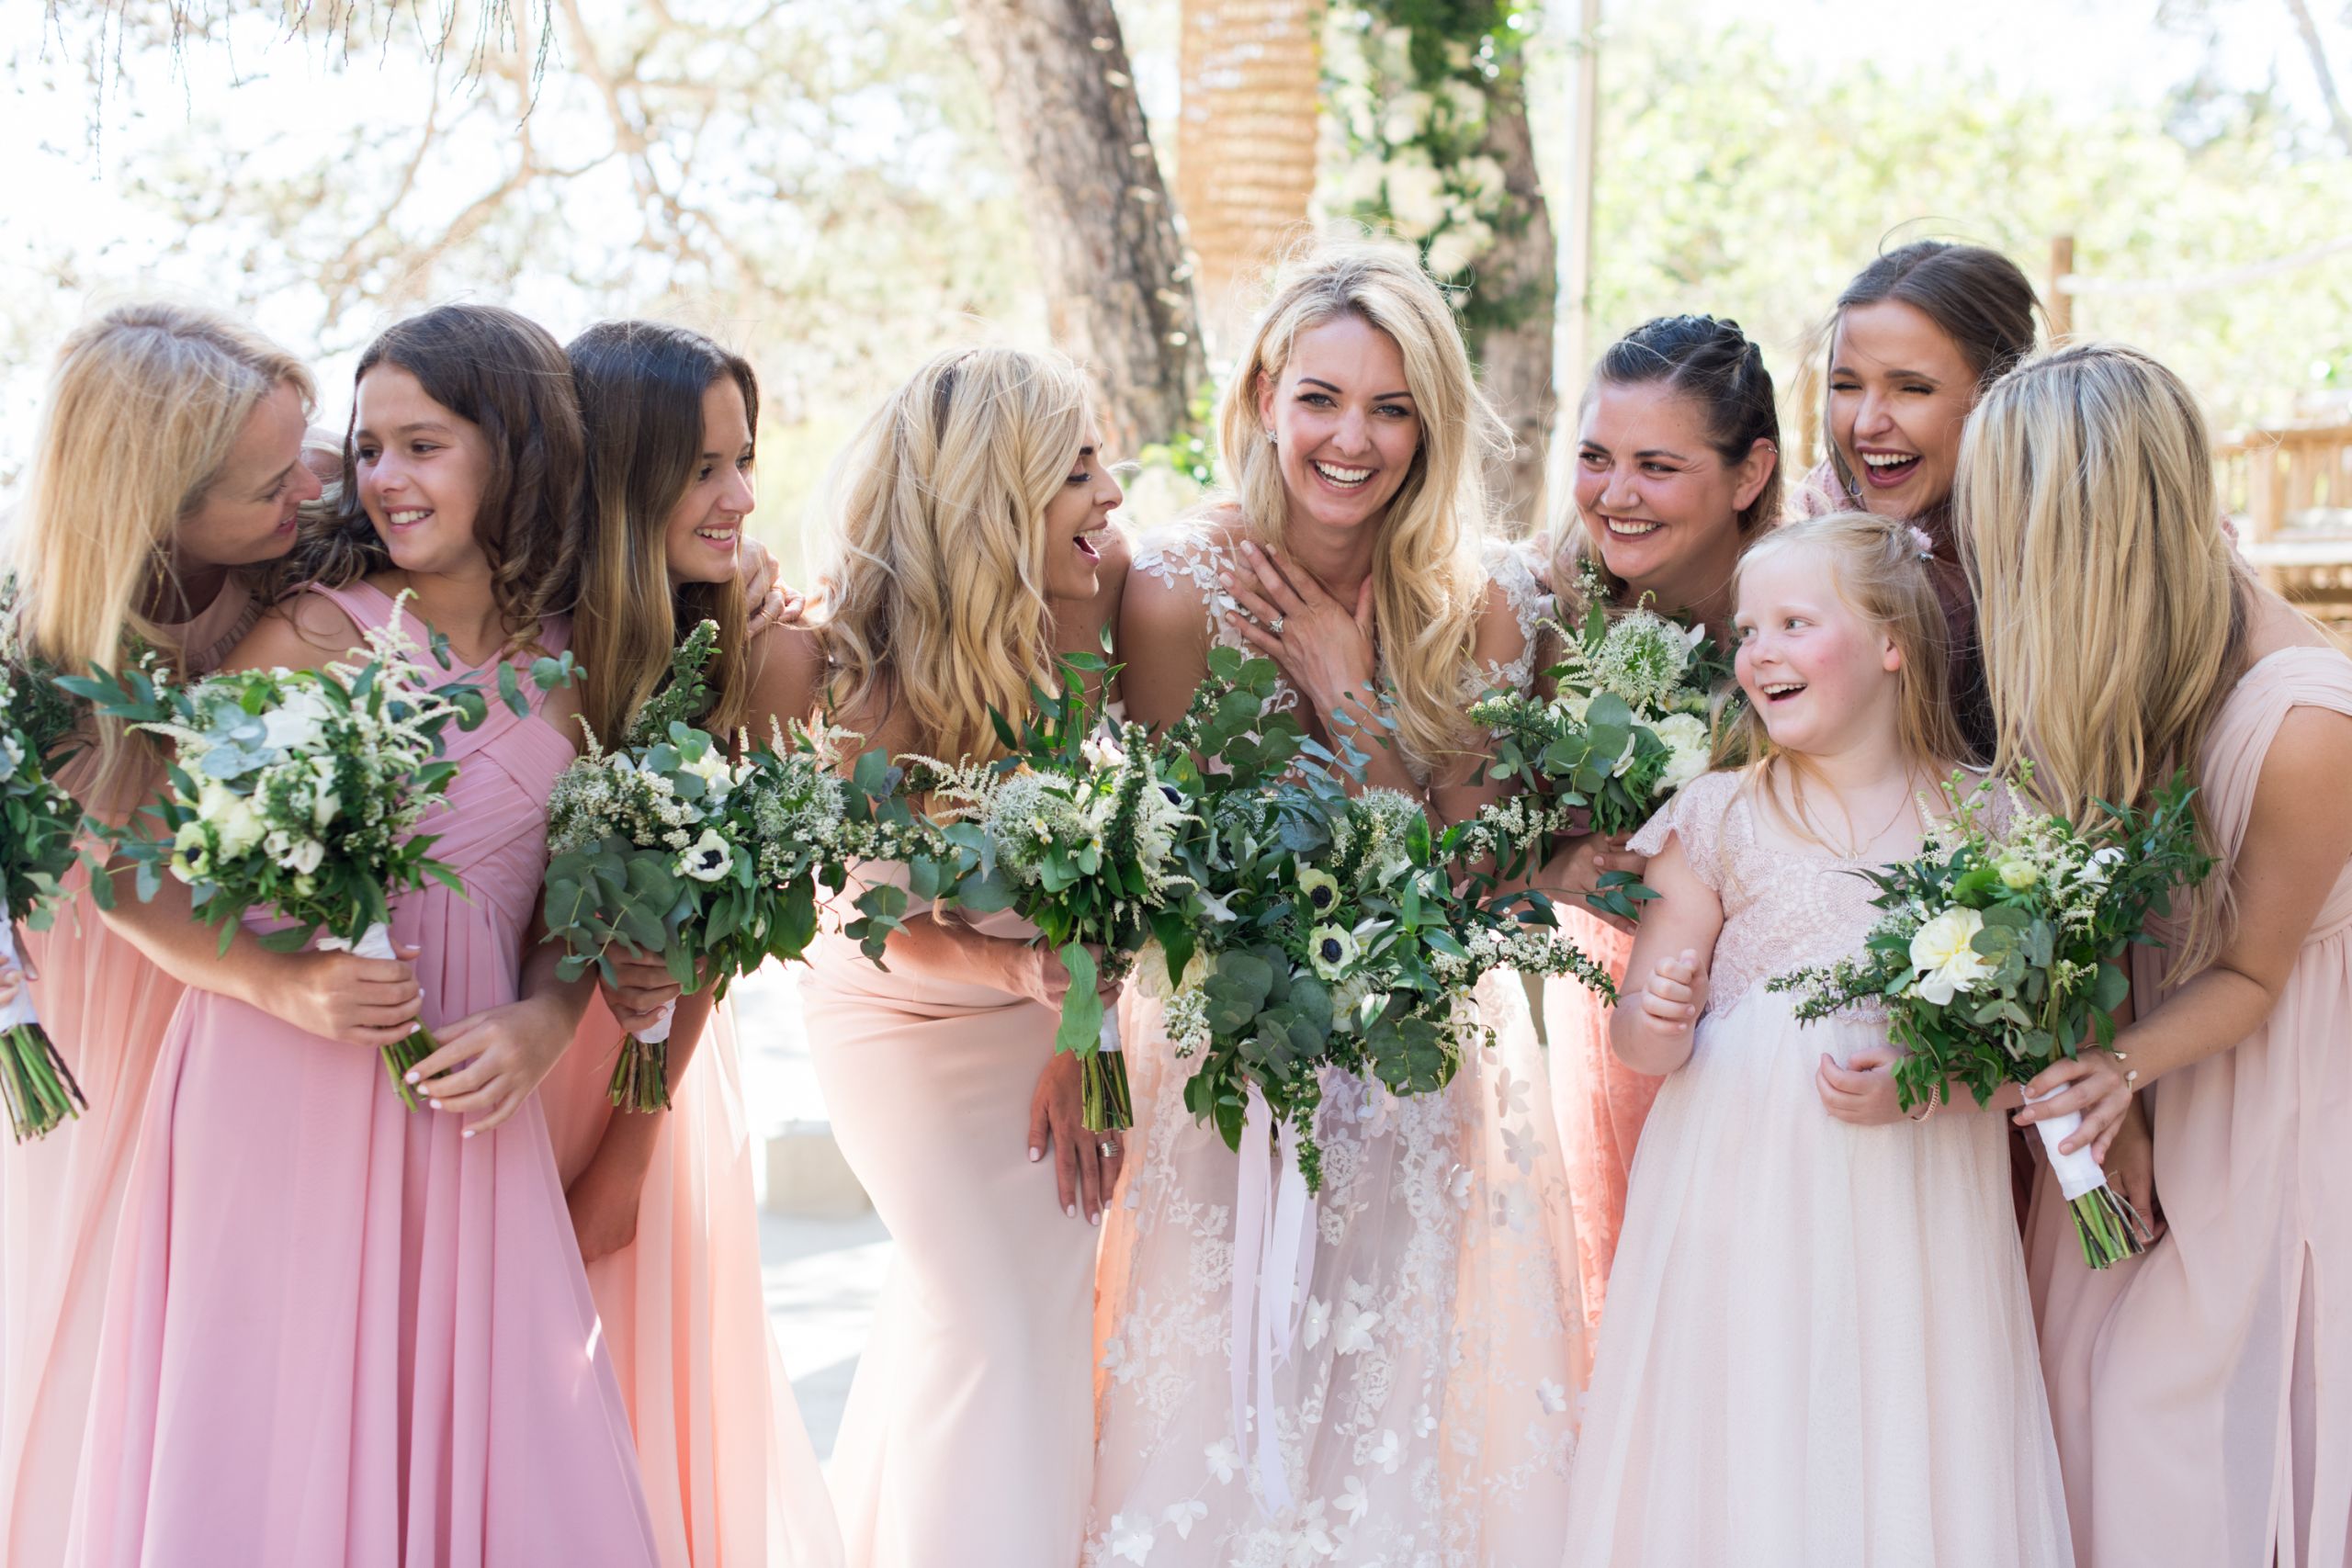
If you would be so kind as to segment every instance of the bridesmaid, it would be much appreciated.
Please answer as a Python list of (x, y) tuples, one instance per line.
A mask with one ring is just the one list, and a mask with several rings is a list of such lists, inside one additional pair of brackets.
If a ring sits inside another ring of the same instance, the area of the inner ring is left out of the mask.
[[(762, 1285), (752, 1144), (730, 1010), (704, 991), (679, 1000), (669, 1052), (673, 1106), (662, 1114), (616, 1114), (606, 1091), (624, 1031), (651, 1019), (599, 997), (540, 1093), (599, 1320), (631, 1420), (663, 1568), (815, 1568), (842, 1560), (833, 1511), (769, 1327)], [(750, 363), (684, 327), (634, 320), (595, 325), (567, 347), (586, 433), (580, 592), (573, 645), (585, 671), (582, 717), (604, 744), (617, 745), (632, 713), (655, 692), (679, 634), (709, 618), (722, 629), (706, 722), (718, 734), (766, 733), (767, 716), (750, 714), (754, 671), (780, 649), (782, 631), (749, 637), (738, 556), (749, 511), (759, 390)], [(676, 992), (657, 963), (635, 966), (640, 997)]]
[[(432, 825), (467, 894), (435, 886), (395, 900), (393, 929), (417, 978), (359, 977), (334, 1028), (316, 1032), (270, 1018), (246, 999), (266, 972), (314, 960), (266, 952), (248, 927), (223, 958), (173, 883), (152, 905), (127, 901), (111, 919), (189, 986), (164, 1036), (116, 1250), (68, 1562), (128, 1568), (169, 1555), (219, 1562), (434, 1565), (657, 1561), (627, 1425), (572, 1240), (534, 1087), (572, 1036), (584, 987), (554, 984), (555, 951), (529, 941), (545, 854), (545, 795), (571, 754), (570, 694), (556, 694), (521, 718), (494, 703), (489, 722), (450, 747), (462, 767)], [(544, 331), (502, 309), (458, 306), (431, 310), (390, 330), (360, 357), (344, 515), (306, 549), (300, 574), (312, 584), (261, 620), (229, 657), (231, 668), (311, 667), (343, 657), (412, 590), (412, 636), (436, 627), (461, 665), (479, 671), (562, 648), (567, 626), (546, 601), (571, 581), (581, 429), (566, 360)], [(372, 1049), (421, 1014), (445, 1043), (412, 1074), (427, 1108), (405, 1110)]]
[(2099, 1273), (2083, 1268), (2052, 1179), (2043, 1171), (2028, 1243), (2078, 1559), (2089, 1568), (2260, 1568), (2352, 1562), (2352, 1391), (2341, 1356), (2352, 1340), (2352, 1148), (2342, 1134), (2352, 1089), (2344, 1023), (2352, 1010), (2352, 661), (2245, 570), (2219, 528), (2207, 429), (2188, 389), (2164, 367), (2130, 348), (2086, 344), (2026, 366), (1986, 394), (1962, 451), (1957, 494), (1960, 536), (1979, 599), (2002, 760), (2034, 759), (2036, 788), (2063, 811), (2140, 800), (2179, 768), (2189, 769), (2217, 873), (2155, 931), (2166, 945), (2135, 950), (2136, 1017), (2113, 1044), (2045, 1071), (2028, 1089), (2063, 1091), (2018, 1114), (2021, 1122), (2082, 1111), (2086, 1140), (2115, 1165), (2145, 1162), (2129, 1111), (2137, 1098), (2153, 1111), (2154, 1189), (2169, 1230), (2149, 1253)]
[(1994, 735), (1970, 589), (1951, 522), (1952, 488), (1965, 422), (1985, 389), (2035, 349), (2038, 299), (2027, 276), (2006, 255), (1985, 247), (1924, 239), (1885, 253), (1859, 273), (1840, 295), (1824, 329), (1825, 424), (1831, 450), (1792, 495), (1789, 514), (1799, 519), (1849, 509), (1915, 522), (1927, 531), (1934, 547), (1936, 584), (1952, 635), (1952, 688), (1963, 736), (1980, 757), (1991, 755)]
[[(1085, 1134), (1078, 1112), (1077, 1058), (1053, 1052), (1057, 1011), (1069, 977), (1048, 950), (1020, 940), (1029, 930), (991, 919), (976, 930), (920, 917), (890, 942), (886, 970), (836, 934), (820, 937), (801, 992), (819, 1079), (840, 1145), (897, 1243), (891, 1275), (851, 1392), (832, 1466), (850, 1562), (859, 1568), (1036, 1568), (1075, 1562), (1091, 1474), (1089, 1370), (1096, 1221), (1119, 1163), (1119, 1140)], [(806, 709), (822, 688), (830, 717), (892, 753), (987, 757), (998, 751), (987, 710), (1023, 711), (1029, 682), (1054, 682), (1053, 651), (1098, 649), (1125, 573), (1125, 555), (1109, 518), (1124, 496), (1109, 474), (1081, 377), (1060, 358), (989, 348), (942, 355), (924, 367), (869, 420), (842, 458), (813, 632), (791, 634), (792, 660), (772, 660), (754, 710)], [(1035, 1167), (1051, 1150), (1055, 1176)]]
[[(17, 550), (29, 600), (24, 621), (34, 653), (62, 670), (120, 664), (127, 633), (159, 649), (176, 669), (209, 673), (255, 618), (254, 576), (293, 544), (297, 510), (321, 491), (300, 458), (313, 382), (298, 359), (236, 321), (178, 304), (119, 306), (74, 331), (56, 359), (18, 527)], [(79, 867), (51, 931), (20, 933), (39, 1014), (90, 1100), (81, 1117), (48, 1138), (0, 1149), (0, 1560), (27, 1568), (52, 1568), (62, 1558), (90, 1391), (106, 1272), (154, 1057), (181, 987), (102, 923)], [(68, 765), (62, 782), (100, 815), (123, 817), (162, 776), (152, 751), (115, 728), (93, 734), (94, 748)], [(282, 968), (257, 1005), (304, 1028), (334, 1029), (346, 981), (377, 969), (347, 954), (318, 954)]]
[[(1759, 350), (1732, 321), (1685, 314), (1647, 321), (1608, 348), (1594, 369), (1580, 413), (1573, 517), (1558, 531), (1548, 571), (1571, 625), (1584, 613), (1577, 595), (1581, 562), (1598, 562), (1613, 607), (1630, 608), (1648, 598), (1657, 609), (1706, 626), (1718, 649), (1731, 649), (1731, 584), (1741, 550), (1778, 518), (1780, 429), (1773, 384)], [(1622, 1223), (1635, 1144), (1662, 1079), (1628, 1068), (1609, 1047), (1610, 1009), (1583, 986), (1558, 981), (1544, 987), (1545, 1035), (1576, 1225), (1580, 1292), (1588, 1327), (1597, 1328)], [(1555, 900), (1565, 931), (1622, 981), (1632, 939), (1622, 922), (1592, 912), (1582, 901), (1605, 872), (1640, 873), (1645, 862), (1619, 844), (1588, 835), (1556, 855), (1537, 881)]]

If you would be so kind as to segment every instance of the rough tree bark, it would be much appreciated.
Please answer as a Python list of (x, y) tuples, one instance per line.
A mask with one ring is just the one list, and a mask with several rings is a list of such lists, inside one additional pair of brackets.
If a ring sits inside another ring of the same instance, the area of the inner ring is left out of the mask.
[(956, 7), (1013, 165), (1033, 234), (1052, 329), (1059, 344), (1088, 366), (1103, 395), (1107, 435), (1124, 454), (1182, 431), (1206, 372), (1187, 261), (1168, 192), (1152, 149), (1112, 0), (956, 0)]
[(1493, 245), (1477, 262), (1478, 291), (1485, 299), (1510, 302), (1510, 323), (1481, 332), (1470, 346), (1480, 366), (1482, 384), (1510, 428), (1516, 449), (1488, 475), (1504, 528), (1518, 535), (1543, 527), (1546, 456), (1555, 409), (1554, 384), (1555, 330), (1557, 303), (1556, 249), (1552, 223), (1537, 175), (1521, 76), (1515, 65), (1491, 85), (1484, 149), (1501, 164), (1518, 223), (1498, 226)]

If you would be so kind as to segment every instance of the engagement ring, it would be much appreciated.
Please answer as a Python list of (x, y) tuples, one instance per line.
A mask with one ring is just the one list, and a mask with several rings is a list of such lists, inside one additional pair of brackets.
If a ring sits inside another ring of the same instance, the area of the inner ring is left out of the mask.
[(1120, 1146), (1116, 1140), (1105, 1139), (1099, 1143), (1098, 1151), (1100, 1157), (1107, 1160), (1118, 1157)]
[(1268, 623), (1269, 630), (1272, 636), (1278, 638), (1282, 637), (1284, 625), (1284, 616), (1277, 615)]

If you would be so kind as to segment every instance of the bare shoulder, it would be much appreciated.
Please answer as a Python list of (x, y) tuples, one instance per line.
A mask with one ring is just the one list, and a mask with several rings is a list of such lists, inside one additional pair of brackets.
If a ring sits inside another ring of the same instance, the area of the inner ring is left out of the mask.
[(750, 712), (754, 736), (763, 733), (770, 718), (781, 722), (806, 719), (818, 706), (827, 662), (818, 634), (811, 628), (797, 625), (776, 625), (766, 627), (754, 637), (748, 650), (752, 695)]
[(223, 671), (263, 669), (318, 669), (330, 662), (349, 660), (364, 652), (364, 638), (356, 623), (345, 610), (321, 593), (298, 592), (266, 610), (223, 660)]

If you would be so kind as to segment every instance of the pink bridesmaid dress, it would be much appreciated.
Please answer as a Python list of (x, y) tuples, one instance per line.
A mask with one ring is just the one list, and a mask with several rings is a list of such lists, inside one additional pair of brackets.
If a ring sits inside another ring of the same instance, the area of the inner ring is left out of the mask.
[[(1090, 1398), (1093, 1268), (1098, 1231), (1060, 1207), (1050, 1165), (1028, 1161), (1025, 1138), (1033, 1090), (1053, 1051), (1056, 1014), (1036, 1002), (979, 985), (878, 969), (844, 938), (820, 935), (800, 989), (816, 1071), (836, 1138), (896, 1243), (891, 1271), (846, 1404), (831, 1468), (850, 1563), (864, 1568), (1075, 1568), (1089, 1494), (1094, 1429)], [(979, 923), (991, 935), (1026, 932), (999, 916)]]
[[(30, 985), (40, 1019), (90, 1100), (80, 1116), (44, 1138), (21, 1145), (0, 1138), (0, 1559), (15, 1568), (54, 1568), (62, 1560), (90, 1393), (109, 1256), (154, 1062), (182, 987), (103, 923), (79, 868), (68, 879), (73, 894), (47, 932), (25, 932), (27, 954), (40, 977)], [(204, 613), (183, 626), (165, 627), (192, 671), (209, 672), (251, 626), (259, 608), (243, 582), (232, 578)], [(63, 781), (81, 798), (90, 769), (70, 763)]]
[[(830, 1497), (769, 1326), (761, 1273), (753, 1150), (730, 1007), (717, 1008), (664, 1114), (641, 1195), (635, 1241), (588, 1266), (587, 1279), (631, 1426), (662, 1568), (835, 1568), (843, 1554)], [(567, 1190), (590, 1162), (615, 1113), (606, 1092), (622, 1033), (600, 997), (540, 1093), (560, 1180)]]
[[(2267, 1023), (2235, 1046), (2166, 1076), (2143, 1091), (2154, 1127), (2156, 1186), (2169, 1231), (2148, 1254), (2101, 1272), (2085, 1268), (2045, 1166), (2027, 1241), (2077, 1560), (2087, 1568), (2310, 1568), (2352, 1563), (2352, 865), (2340, 869)], [(2352, 714), (2352, 662), (2332, 650), (2298, 646), (2257, 660), (2225, 703), (2201, 757), (2203, 818), (2225, 868), (2243, 840), (2263, 761), (2283, 719), (2297, 705)], [(2164, 998), (2162, 950), (2139, 949), (2134, 976), (2143, 1008)]]
[[(1577, 1245), (1573, 1259), (1588, 1331), (1597, 1331), (1625, 1209), (1629, 1178), (1641, 1132), (1664, 1078), (1634, 1071), (1617, 1059), (1608, 1041), (1611, 1009), (1597, 994), (1570, 979), (1547, 980), (1543, 996), (1546, 1046)], [(1566, 902), (1557, 907), (1562, 929), (1577, 946), (1606, 966), (1612, 979), (1622, 984), (1633, 938)]]
[[(650, 1565), (657, 1560), (625, 1416), (582, 1269), (537, 1096), (494, 1133), (465, 1140), (459, 1117), (404, 1109), (375, 1052), (322, 1040), (232, 999), (188, 990), (164, 1035), (116, 1242), (68, 1562), (99, 1568), (173, 1562), (368, 1568), (485, 1568), (560, 1563)], [(461, 770), (427, 829), (442, 834), (434, 853), (460, 871), (466, 896), (435, 886), (394, 902), (394, 939), (415, 945), (428, 1026), (513, 999), (545, 859), (544, 802), (573, 744), (536, 713), (520, 717), (494, 702), (487, 724), (450, 744)], [(327, 594), (364, 627), (390, 619), (390, 598), (366, 583)]]

